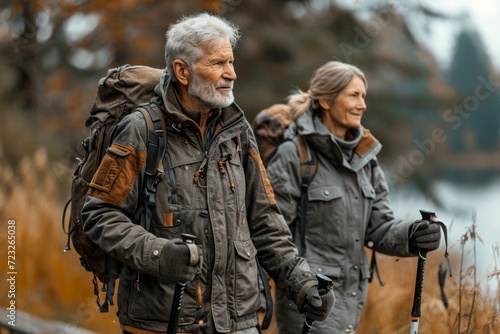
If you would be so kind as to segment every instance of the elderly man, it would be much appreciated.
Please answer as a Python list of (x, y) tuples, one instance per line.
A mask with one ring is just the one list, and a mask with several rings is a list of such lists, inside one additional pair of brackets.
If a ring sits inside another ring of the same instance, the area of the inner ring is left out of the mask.
[[(303, 258), (298, 256), (288, 228), (276, 205), (273, 192), (264, 170), (252, 131), (242, 111), (234, 102), (233, 85), (235, 78), (233, 49), (239, 37), (238, 27), (226, 20), (207, 13), (181, 19), (170, 27), (167, 33), (165, 74), (159, 83), (157, 100), (166, 121), (167, 141), (163, 164), (164, 170), (156, 187), (156, 207), (149, 231), (138, 225), (144, 184), (147, 129), (142, 113), (133, 113), (123, 119), (116, 129), (106, 155), (93, 180), (82, 212), (85, 232), (90, 239), (123, 264), (118, 295), (118, 314), (123, 333), (163, 333), (167, 330), (176, 281), (187, 281), (177, 327), (177, 333), (257, 333), (259, 299), (258, 262), (297, 305), (298, 310), (316, 320), (326, 319), (333, 307), (334, 297), (332, 292), (319, 296), (316, 278)], [(189, 247), (180, 240), (181, 232), (196, 235), (196, 247)], [(107, 188), (99, 183), (106, 182)]]

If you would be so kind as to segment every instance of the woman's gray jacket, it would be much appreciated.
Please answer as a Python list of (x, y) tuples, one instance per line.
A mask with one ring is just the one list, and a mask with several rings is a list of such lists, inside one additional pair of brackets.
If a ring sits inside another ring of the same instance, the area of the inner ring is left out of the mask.
[[(315, 329), (314, 333), (342, 333), (355, 330), (365, 301), (370, 270), (366, 256), (364, 246), (369, 245), (378, 252), (398, 256), (415, 256), (408, 249), (408, 229), (412, 222), (404, 222), (395, 218), (388, 197), (388, 188), (383, 171), (375, 159), (382, 146), (366, 129), (350, 163), (344, 158), (340, 148), (331, 133), (308, 110), (296, 123), (298, 133), (306, 139), (309, 147), (316, 152), (318, 163), (317, 170), (307, 190), (308, 202), (307, 201), (305, 244), (305, 258), (313, 271), (326, 275), (333, 279), (336, 304), (328, 320), (314, 325)], [(301, 189), (300, 163), (296, 144), (294, 140), (286, 140), (269, 163), (267, 169), (279, 207), (290, 226), (297, 218), (297, 207)], [(290, 319), (301, 317), (297, 315), (285, 314), (288, 309), (284, 308), (277, 314)], [(300, 236), (298, 231), (294, 241), (299, 244)], [(294, 332), (292, 328), (288, 326), (288, 332)], [(317, 328), (326, 328), (322, 332)]]
[[(84, 220), (84, 230), (89, 238), (111, 255), (125, 264), (121, 272), (118, 296), (118, 316), (121, 324), (150, 331), (166, 332), (175, 284), (162, 284), (160, 277), (160, 258), (167, 255), (163, 246), (172, 238), (180, 238), (181, 233), (194, 234), (203, 254), (203, 265), (195, 280), (187, 283), (179, 319), (180, 331), (192, 331), (190, 325), (207, 322), (199, 316), (204, 312), (211, 313), (216, 330), (223, 334), (256, 326), (258, 322), (259, 293), (257, 260), (276, 282), (286, 290), (289, 297), (299, 305), (303, 303), (305, 292), (317, 281), (306, 262), (298, 256), (285, 220), (278, 210), (272, 189), (259, 156), (254, 136), (243, 113), (235, 104), (213, 112), (217, 115), (211, 138), (203, 142), (198, 125), (182, 111), (171, 84), (162, 91), (163, 110), (167, 125), (166, 153), (162, 163), (164, 171), (156, 188), (156, 205), (150, 233), (139, 225), (143, 203), (147, 131), (145, 119), (139, 111), (122, 119), (114, 133), (112, 143), (91, 184), (82, 213)], [(241, 139), (243, 133), (247, 133), (248, 143), (244, 148)]]

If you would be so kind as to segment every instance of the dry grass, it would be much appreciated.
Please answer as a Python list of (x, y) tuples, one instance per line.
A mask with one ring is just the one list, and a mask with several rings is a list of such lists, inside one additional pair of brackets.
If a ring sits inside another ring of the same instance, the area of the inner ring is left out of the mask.
[[(497, 278), (497, 291), (482, 291), (477, 284), (475, 277), (475, 264), (463, 269), (460, 265), (463, 260), (463, 251), (459, 254), (452, 253), (450, 257), (453, 269), (453, 277), (446, 276), (444, 289), (449, 305), (445, 306), (442, 300), (438, 280), (438, 267), (443, 261), (443, 254), (442, 249), (428, 254), (427, 258), (419, 326), (419, 333), (490, 334), (500, 333), (500, 279), (497, 271), (490, 274), (490, 279)], [(367, 303), (363, 312), (360, 325), (357, 334), (409, 333), (417, 263), (417, 258), (396, 259), (388, 256), (378, 255), (378, 263), (386, 284), (383, 288), (376, 282), (370, 285)], [(475, 239), (470, 237), (471, 228), (466, 234), (468, 238), (462, 238), (461, 245), (461, 250), (469, 246), (466, 240), (470, 242)]]
[[(81, 267), (75, 250), (64, 254), (63, 250), (66, 240), (61, 228), (61, 216), (63, 204), (58, 193), (58, 184), (44, 149), (38, 149), (33, 156), (23, 158), (15, 172), (4, 158), (0, 148), (0, 244), (6, 245), (7, 220), (16, 220), (16, 308), (40, 317), (65, 321), (72, 325), (85, 327), (103, 333), (119, 332), (114, 309), (108, 314), (99, 314), (93, 295), (91, 280), (92, 276)], [(8, 273), (5, 255), (0, 264), (1, 273)], [(8, 304), (7, 294), (3, 292), (0, 296), (0, 303), (3, 307)], [(7, 250), (5, 245), (2, 254)]]
[[(65, 321), (70, 325), (80, 326), (102, 333), (119, 333), (119, 328), (115, 314), (117, 306), (112, 306), (108, 314), (99, 314), (92, 291), (91, 276), (80, 267), (76, 251), (62, 252), (66, 239), (61, 229), (61, 216), (63, 205), (58, 182), (44, 149), (38, 149), (33, 155), (23, 158), (15, 171), (2, 154), (0, 146), (0, 240), (2, 245), (6, 245), (7, 220), (12, 219), (16, 220), (16, 268), (17, 272), (16, 291), (16, 308), (40, 317)], [(460, 268), (462, 252), (453, 252), (451, 258), (454, 270), (454, 278), (447, 277), (445, 289), (449, 302), (447, 309), (441, 301), (436, 269), (442, 260), (442, 250), (429, 254), (427, 263), (422, 301), (422, 315), (420, 321), (420, 333), (472, 333), (491, 334), (500, 333), (500, 271), (496, 268), (490, 275), (490, 279), (499, 284), (497, 291), (481, 291), (475, 284), (474, 267)], [(386, 286), (380, 287), (376, 279), (369, 287), (369, 295), (358, 334), (399, 333), (408, 333), (415, 280), (416, 259), (398, 259), (378, 254), (378, 263)], [(469, 247), (476, 239), (471, 228), (463, 239), (460, 248)], [(498, 269), (499, 250), (496, 245), (492, 259)], [(9, 272), (5, 258), (0, 263), (0, 270), (4, 273)], [(0, 305), (6, 306), (8, 302), (6, 293), (1, 293)], [(275, 334), (274, 324), (265, 334)]]

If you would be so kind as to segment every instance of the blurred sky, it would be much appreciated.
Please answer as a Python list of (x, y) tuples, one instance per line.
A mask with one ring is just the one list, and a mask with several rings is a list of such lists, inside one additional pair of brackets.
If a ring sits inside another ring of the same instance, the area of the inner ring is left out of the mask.
[(484, 39), (488, 51), (493, 62), (498, 69), (500, 69), (500, 43), (499, 34), (500, 30), (499, 26), (500, 16), (500, 1), (496, 0), (464, 0), (471, 10), (471, 13)]
[(425, 0), (431, 7), (454, 14), (459, 15), (464, 13), (469, 15), (470, 23), (467, 19), (454, 22), (448, 22), (436, 23), (435, 31), (429, 45), (433, 47), (439, 62), (447, 66), (454, 47), (454, 39), (464, 26), (470, 25), (478, 30), (487, 53), (495, 67), (500, 70), (500, 41), (499, 36), (500, 30), (499, 26), (500, 16), (500, 1), (496, 0), (449, 0), (433, 1)]
[[(463, 29), (477, 29), (487, 53), (493, 65), (500, 71), (500, 41), (499, 36), (500, 30), (498, 22), (500, 21), (500, 0), (494, 0), (417, 0), (413, 1), (393, 0), (389, 1), (398, 11), (406, 17), (409, 27), (419, 41), (424, 43), (434, 53), (441, 68), (446, 70), (452, 57), (456, 38)], [(368, 19), (366, 8), (374, 5), (375, 2), (368, 0), (335, 0), (337, 4), (347, 8), (353, 9), (357, 16), (362, 19)], [(449, 19), (430, 18), (413, 10), (419, 3), (436, 12), (449, 15)]]

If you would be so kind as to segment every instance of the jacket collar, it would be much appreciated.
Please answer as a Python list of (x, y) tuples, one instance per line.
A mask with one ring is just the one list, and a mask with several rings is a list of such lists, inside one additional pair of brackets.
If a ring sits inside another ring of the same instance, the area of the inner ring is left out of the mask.
[(312, 112), (308, 109), (297, 121), (297, 132), (308, 139), (308, 140), (316, 149), (321, 148), (327, 151), (331, 150), (334, 154), (333, 159), (344, 166), (357, 172), (380, 152), (382, 147), (381, 143), (373, 136), (369, 130), (363, 127), (362, 128), (363, 133), (360, 141), (354, 150), (355, 154), (350, 164), (344, 158), (340, 148), (336, 142), (333, 135), (327, 130), (317, 117), (313, 116)]
[(359, 143), (355, 149), (355, 154), (350, 164), (352, 169), (357, 172), (358, 171), (371, 160), (375, 158), (381, 150), (382, 146), (380, 142), (371, 134), (369, 130), (363, 127), (363, 134), (361, 139)]

